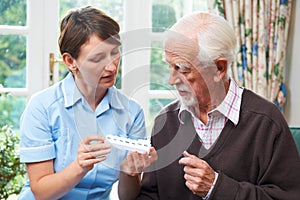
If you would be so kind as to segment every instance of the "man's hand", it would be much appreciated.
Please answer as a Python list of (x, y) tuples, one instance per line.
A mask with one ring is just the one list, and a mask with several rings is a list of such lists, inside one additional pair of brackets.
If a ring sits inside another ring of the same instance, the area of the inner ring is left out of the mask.
[(120, 169), (120, 170), (126, 174), (131, 176), (135, 176), (140, 174), (147, 168), (155, 161), (157, 160), (157, 154), (156, 150), (152, 147), (151, 147), (149, 155), (147, 152), (141, 153), (135, 152), (137, 151), (131, 152), (129, 153), (126, 158), (122, 163)]
[(186, 151), (183, 153), (184, 157), (179, 160), (179, 164), (181, 164), (185, 165), (184, 170), (185, 174), (184, 177), (186, 181), (186, 185), (193, 193), (199, 195), (197, 196), (205, 197), (212, 186), (215, 178), (215, 173), (213, 169), (211, 168), (207, 162), (195, 156), (190, 154)]

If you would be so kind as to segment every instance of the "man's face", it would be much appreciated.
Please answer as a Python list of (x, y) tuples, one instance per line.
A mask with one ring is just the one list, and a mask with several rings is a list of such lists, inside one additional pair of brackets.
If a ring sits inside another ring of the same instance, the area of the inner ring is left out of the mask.
[(181, 98), (182, 103), (188, 106), (205, 106), (210, 103), (210, 98), (209, 85), (212, 84), (213, 74), (212, 68), (206, 68), (200, 64), (198, 57), (198, 53), (199, 49), (197, 43), (189, 39), (183, 38), (184, 39), (167, 40), (165, 44), (165, 59), (167, 63), (168, 61), (170, 71), (169, 84), (175, 86)]

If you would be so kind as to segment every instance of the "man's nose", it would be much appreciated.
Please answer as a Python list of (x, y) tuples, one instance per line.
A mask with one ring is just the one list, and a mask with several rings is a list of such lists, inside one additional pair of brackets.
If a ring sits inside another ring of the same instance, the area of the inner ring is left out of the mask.
[(168, 82), (170, 86), (171, 84), (172, 86), (175, 85), (180, 82), (180, 78), (179, 77), (178, 72), (174, 71), (176, 70), (171, 69)]

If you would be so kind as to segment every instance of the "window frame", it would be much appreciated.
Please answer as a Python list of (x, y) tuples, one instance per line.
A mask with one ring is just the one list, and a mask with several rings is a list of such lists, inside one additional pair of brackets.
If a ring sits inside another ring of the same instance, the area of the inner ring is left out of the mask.
[[(17, 35), (24, 35), (27, 37), (26, 62), (26, 88), (0, 88), (0, 92), (7, 92), (14, 96), (26, 96), (28, 100), (36, 92), (49, 87), (50, 76), (49, 69), (49, 57), (50, 53), (54, 53), (55, 58), (59, 58), (57, 39), (59, 35), (60, 5), (60, 0), (43, 1), (37, 0), (27, 0), (27, 22), (26, 26), (0, 26), (0, 30), (2, 34)], [(145, 114), (146, 123), (149, 121), (150, 99), (170, 99), (174, 98), (174, 92), (167, 90), (150, 90), (150, 65), (151, 50), (139, 51), (134, 52), (129, 55), (122, 55), (122, 74), (121, 91), (141, 104)], [(121, 34), (135, 30), (142, 29), (149, 29), (149, 34), (146, 36), (150, 47), (152, 42), (163, 41), (163, 33), (152, 32), (152, 1), (146, 0), (124, 0), (124, 26)], [(193, 1), (189, 0), (185, 0), (183, 11), (184, 15), (192, 12)], [(132, 71), (142, 66), (149, 66), (142, 69), (144, 72), (134, 76), (128, 75)], [(54, 79), (58, 82), (58, 64), (55, 64), (54, 71)], [(125, 52), (127, 47), (125, 42), (123, 45)]]

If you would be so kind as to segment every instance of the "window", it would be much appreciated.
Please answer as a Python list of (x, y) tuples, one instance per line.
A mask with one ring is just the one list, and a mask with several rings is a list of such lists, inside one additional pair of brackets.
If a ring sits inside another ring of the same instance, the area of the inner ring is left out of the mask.
[(0, 117), (0, 126), (7, 125), (5, 124), (11, 125), (14, 129), (18, 129), (19, 125), (19, 120), (21, 113), (22, 113), (26, 103), (26, 97), (24, 96), (27, 85), (26, 71), (27, 67), (26, 53), (28, 36), (27, 21), (27, 14), (26, 12), (27, 4), (26, 0), (3, 0), (0, 5), (0, 70)]
[(166, 63), (162, 61), (164, 52), (163, 47), (162, 40), (162, 36), (163, 32), (174, 24), (180, 18), (187, 14), (191, 13), (195, 11), (207, 11), (207, 0), (154, 0), (152, 2), (152, 22), (151, 26), (152, 28), (151, 47), (150, 74), (149, 102), (148, 106), (149, 110), (147, 120), (151, 131), (153, 120), (159, 110), (176, 98), (176, 92), (172, 91), (174, 88), (168, 85), (169, 72), (168, 67)]
[[(163, 53), (162, 38), (163, 32), (172, 25), (181, 17), (194, 11), (202, 10), (206, 10), (206, 1), (186, 0), (104, 0), (100, 1), (96, 0), (55, 0), (51, 1), (27, 0), (3, 0), (0, 6), (0, 49), (1, 53), (0, 66), (1, 70), (0, 75), (1, 93), (9, 93), (19, 104), (13, 103), (12, 109), (16, 109), (19, 114), (12, 115), (17, 119), (11, 120), (16, 122), (26, 104), (26, 100), (34, 93), (49, 86), (49, 78), (51, 74), (49, 70), (49, 53), (54, 53), (55, 57), (59, 57), (57, 42), (59, 31), (59, 20), (69, 9), (88, 5), (92, 5), (100, 8), (119, 22), (121, 29), (121, 37), (126, 38), (122, 48), (123, 52), (119, 74), (116, 82), (116, 86), (129, 96), (136, 99), (144, 108), (148, 126), (150, 131), (152, 122), (158, 110), (164, 106), (176, 97), (175, 92), (170, 92), (173, 88), (168, 85), (168, 68), (166, 63), (162, 62)], [(68, 72), (64, 64), (56, 65), (56, 71), (59, 76), (56, 81), (63, 78)], [(143, 38), (143, 48), (139, 49), (139, 44), (136, 38)], [(4, 104), (8, 100), (0, 100)], [(13, 125), (18, 128), (18, 123)], [(132, 47), (132, 43), (138, 45)], [(10, 114), (5, 115), (9, 118)]]

